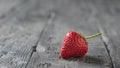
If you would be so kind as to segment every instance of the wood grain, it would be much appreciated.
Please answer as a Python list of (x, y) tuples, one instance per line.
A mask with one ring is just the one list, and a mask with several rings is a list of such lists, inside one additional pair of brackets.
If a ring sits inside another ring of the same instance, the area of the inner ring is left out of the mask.
[[(110, 57), (111, 57), (111, 61), (112, 61), (114, 67), (112, 68), (119, 68), (120, 66), (120, 57), (119, 59), (120, 53), (120, 51), (119, 48), (120, 50), (119, 45), (120, 43), (119, 42), (120, 38), (119, 40), (120, 36), (119, 38), (120, 34), (120, 30), (119, 32), (120, 26), (119, 28), (120, 24), (119, 21), (120, 21), (119, 17), (120, 19), (120, 10), (119, 12), (120, 8), (120, 3), (119, 5), (120, 2), (118, 1), (114, 1), (112, 2), (106, 3), (106, 5), (107, 7), (103, 9), (102, 7), (101, 11), (103, 11), (99, 13), (102, 13), (98, 15), (97, 18), (97, 19), (99, 23), (99, 31), (101, 31), (103, 33), (102, 38), (103, 41), (105, 45)], [(104, 13), (105, 12), (107, 13)]]
[[(29, 64), (28, 62), (27, 68), (112, 68), (112, 63), (109, 56), (105, 46), (101, 38), (99, 37), (89, 40), (87, 40), (89, 44), (89, 50), (86, 56), (85, 57), (73, 58), (66, 60), (63, 59), (59, 57), (60, 48), (62, 44), (64, 35), (68, 32), (71, 31), (75, 31), (80, 32), (85, 35), (90, 35), (98, 32), (99, 28), (98, 28), (97, 24), (99, 20), (95, 18), (94, 12), (99, 12), (94, 8), (90, 8), (94, 6), (86, 6), (89, 8), (90, 12), (79, 10), (79, 8), (87, 9), (85, 8), (87, 7), (80, 7), (80, 4), (77, 8), (76, 6), (76, 2), (69, 2), (69, 5), (68, 3), (64, 4), (67, 6), (61, 8), (57, 13), (56, 11), (56, 17), (55, 21), (54, 21), (49, 25), (47, 26), (45, 31), (44, 31), (40, 40), (39, 43), (36, 48), (36, 52), (34, 52), (31, 58)], [(90, 2), (84, 2), (84, 1), (81, 3), (88, 4), (92, 5), (94, 3)], [(61, 6), (63, 6), (62, 4)]]
[[(119, 15), (116, 15), (119, 13), (115, 13), (114, 16), (113, 16), (105, 18), (104, 17), (102, 18), (98, 18), (102, 21), (100, 22), (104, 22), (104, 25), (101, 23), (99, 27), (100, 27), (99, 30), (103, 33), (102, 38), (104, 42), (105, 46), (106, 44), (106, 49), (107, 49), (110, 56), (113, 64), (114, 66), (114, 68), (119, 68), (120, 66), (120, 57), (119, 59), (120, 53), (120, 52), (119, 48), (120, 50), (119, 46), (120, 42), (119, 44), (120, 36), (120, 31), (119, 33), (120, 26), (119, 28), (120, 24), (119, 22), (120, 20), (116, 17), (115, 16), (116, 16), (120, 17)], [(109, 16), (108, 14), (107, 16)]]
[[(119, 36), (120, 34), (119, 29), (120, 23), (119, 25), (120, 11), (120, 5), (118, 0), (8, 0), (0, 0), (0, 68), (119, 68), (120, 66), (120, 60), (119, 56), (120, 52), (119, 47)], [(59, 54), (60, 48), (62, 44), (64, 36), (68, 31), (76, 31), (81, 33), (85, 36), (91, 35), (99, 32), (99, 31), (103, 33), (102, 37), (92, 38), (94, 39), (87, 40), (89, 44), (88, 46), (89, 48), (88, 52), (84, 57), (72, 58), (65, 60), (61, 58), (60, 58)]]
[[(31, 5), (31, 1), (25, 2), (27, 3), (22, 3), (22, 0), (17, 2), (19, 3), (19, 4), (11, 6), (8, 10), (4, 10), (7, 12), (4, 12), (6, 15), (7, 16), (1, 19), (0, 20), (0, 68), (25, 68), (31, 56), (34, 51), (34, 47), (35, 47), (40, 37), (40, 35), (42, 31), (45, 28), (43, 28), (46, 24), (48, 21), (49, 17), (49, 13), (43, 16), (42, 15), (38, 16), (36, 16), (38, 15), (42, 13), (40, 12), (36, 14), (32, 14), (35, 12), (37, 12), (37, 9), (33, 11), (29, 9), (34, 9), (34, 7), (35, 6)], [(25, 6), (29, 6), (30, 5), (33, 7), (27, 7)], [(11, 0), (10, 4), (12, 2)], [(3, 14), (2, 11), (1, 14)], [(9, 3), (8, 0), (7, 2)], [(4, 4), (3, 5), (4, 7)], [(41, 17), (43, 18), (40, 18)]]
[[(12, 33), (8, 35), (2, 35), (2, 38), (0, 40), (1, 44), (0, 53), (0, 67), (3, 68), (1, 67), (13, 68), (17, 67), (18, 68), (25, 67), (25, 66), (28, 62), (29, 58), (30, 58), (32, 53), (34, 49), (33, 47), (36, 45), (38, 40), (39, 40), (39, 36), (41, 32), (44, 25), (45, 24), (39, 23), (30, 24), (32, 23), (28, 24), (25, 24), (28, 26), (22, 26), (18, 25), (20, 26), (17, 25), (10, 26), (11, 28), (10, 30), (12, 30), (14, 29), (18, 31), (15, 32), (10, 31), (12, 32)], [(8, 26), (5, 28), (3, 29), (10, 29), (7, 27), (10, 27)], [(19, 27), (23, 28), (21, 30)], [(3, 32), (7, 34), (7, 30), (6, 32)], [(16, 28), (13, 27), (15, 26)], [(1, 30), (3, 31), (2, 28)], [(18, 28), (18, 30), (16, 29)]]

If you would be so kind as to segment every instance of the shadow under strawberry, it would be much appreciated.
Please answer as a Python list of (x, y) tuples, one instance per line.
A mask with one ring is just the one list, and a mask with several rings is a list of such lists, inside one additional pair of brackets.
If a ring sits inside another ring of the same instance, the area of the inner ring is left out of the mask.
[(86, 63), (95, 64), (100, 64), (98, 65), (103, 64), (104, 64), (104, 60), (98, 56), (85, 56), (83, 61)]
[(84, 57), (70, 57), (72, 58), (64, 59), (67, 61), (83, 61)]
[(74, 61), (86, 63), (91, 64), (95, 64), (100, 65), (105, 63), (103, 59), (98, 56), (90, 56), (86, 55), (88, 56), (76, 57), (74, 57), (66, 59), (64, 60), (69, 61)]

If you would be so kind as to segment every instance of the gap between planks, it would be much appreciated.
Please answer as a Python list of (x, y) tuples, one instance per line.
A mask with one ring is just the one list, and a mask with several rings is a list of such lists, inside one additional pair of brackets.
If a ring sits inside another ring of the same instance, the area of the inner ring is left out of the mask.
[(100, 32), (102, 32), (102, 36), (100, 38), (102, 41), (105, 47), (107, 52), (110, 59), (111, 64), (112, 68), (115, 68), (115, 66), (113, 62), (112, 57), (110, 53), (110, 49), (108, 47), (109, 44), (106, 42), (108, 42), (108, 38), (105, 33), (104, 29), (102, 28), (100, 24), (98, 24), (99, 33)]
[(35, 46), (32, 47), (32, 53), (30, 54), (30, 58), (29, 58), (27, 63), (25, 67), (26, 68), (27, 68), (27, 66), (34, 52), (36, 52), (36, 48), (39, 43), (39, 42), (41, 38), (44, 33), (44, 32), (51, 23), (52, 25), (52, 23), (55, 19), (56, 15), (55, 12), (51, 12), (48, 17), (49, 18), (48, 21), (44, 26), (39, 36), (39, 37), (38, 41), (37, 41)]

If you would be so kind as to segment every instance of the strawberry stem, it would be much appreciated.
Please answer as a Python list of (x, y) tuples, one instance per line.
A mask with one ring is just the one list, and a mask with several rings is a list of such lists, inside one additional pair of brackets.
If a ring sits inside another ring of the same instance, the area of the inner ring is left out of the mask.
[(86, 36), (85, 39), (88, 39), (96, 37), (102, 35), (102, 33), (98, 33), (90, 36)]

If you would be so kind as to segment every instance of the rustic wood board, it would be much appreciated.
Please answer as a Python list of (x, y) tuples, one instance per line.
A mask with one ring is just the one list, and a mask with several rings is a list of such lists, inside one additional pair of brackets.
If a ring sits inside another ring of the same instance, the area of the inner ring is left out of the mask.
[(98, 8), (100, 14), (97, 15), (96, 18), (98, 20), (99, 26), (99, 31), (101, 31), (103, 33), (102, 38), (103, 41), (105, 45), (110, 57), (113, 64), (113, 68), (119, 68), (120, 66), (120, 46), (119, 48), (120, 42), (119, 43), (120, 39), (120, 30), (119, 32), (120, 26), (120, 3), (119, 5), (120, 1), (116, 0), (114, 1), (110, 1), (105, 3), (107, 4), (103, 6), (105, 7), (100, 9)]
[[(120, 60), (119, 55), (120, 57), (119, 44), (119, 35), (120, 35), (119, 31), (120, 5), (118, 0), (64, 0), (29, 0), (1, 0), (0, 3), (0, 56), (0, 67), (3, 68), (56, 68), (119, 68), (120, 66)], [(63, 59), (59, 57), (59, 54), (60, 48), (62, 44), (64, 35), (70, 31), (75, 31), (80, 32), (85, 35), (90, 35), (96, 33), (100, 31), (103, 33), (102, 37), (98, 37), (90, 40), (87, 40), (89, 44), (89, 50), (86, 56), (85, 57), (77, 58), (73, 58), (66, 60)], [(53, 12), (52, 17), (51, 19), (51, 12)], [(97, 26), (98, 22), (101, 25)], [(55, 20), (54, 18), (55, 15)], [(47, 19), (50, 18), (49, 20)]]
[[(103, 32), (102, 38), (105, 44), (107, 49), (112, 61), (114, 68), (119, 68), (120, 66), (120, 46), (119, 48), (120, 42), (119, 43), (120, 39), (120, 30), (119, 32), (120, 26), (119, 28), (120, 24), (119, 21), (120, 21), (119, 17), (120, 19), (120, 13), (116, 12), (115, 13), (114, 11), (112, 16), (109, 14), (105, 16), (101, 15), (99, 18), (99, 19), (101, 23), (99, 25), (99, 29), (102, 33)], [(119, 6), (117, 6), (115, 7), (120, 9)]]
[[(48, 26), (46, 30), (44, 32), (39, 43), (36, 48), (37, 52), (34, 52), (30, 61), (28, 64), (27, 68), (35, 68), (40, 67), (45, 68), (43, 67), (54, 68), (72, 68), (74, 67), (79, 68), (77, 67), (86, 68), (113, 68), (113, 62), (106, 46), (108, 46), (104, 43), (104, 39), (102, 38), (96, 38), (92, 40), (88, 40), (89, 44), (89, 51), (87, 55), (85, 57), (81, 58), (76, 58), (68, 60), (64, 60), (60, 58), (59, 57), (59, 52), (63, 39), (64, 35), (69, 31), (76, 31), (81, 32), (86, 35), (90, 35), (91, 34), (96, 33), (100, 30), (97, 25), (97, 24), (102, 22), (99, 20), (99, 16), (102, 15), (104, 15), (100, 17), (104, 17), (106, 14), (110, 14), (112, 13), (108, 11), (111, 10), (111, 12), (113, 8), (109, 8), (112, 6), (116, 5), (117, 1), (103, 1), (105, 0), (97, 1), (81, 1), (83, 0), (77, 1), (71, 1), (73, 2), (66, 0), (59, 2), (62, 4), (58, 4), (56, 0), (57, 6), (58, 6), (56, 10), (57, 20), (53, 21), (53, 24)], [(87, 61), (87, 63), (84, 62)], [(104, 26), (104, 21), (103, 24)], [(108, 17), (110, 17), (109, 15)], [(87, 58), (89, 59), (86, 59)]]
[[(37, 5), (35, 5), (37, 1), (34, 4), (32, 1), (32, 0), (25, 2), (27, 3), (21, 3), (25, 0), (21, 1), (23, 0), (17, 2), (20, 4), (9, 6), (9, 9), (5, 10), (4, 9), (4, 13), (1, 11), (0, 13), (2, 14), (6, 14), (6, 16), (5, 17), (0, 19), (0, 68), (25, 68), (27, 64), (28, 63), (31, 56), (34, 51), (34, 49), (39, 39), (41, 34), (48, 22), (48, 19), (51, 19), (49, 11), (47, 11), (46, 15), (40, 15), (43, 14), (36, 9), (40, 9), (39, 8), (33, 8)], [(6, 2), (10, 4), (11, 2), (12, 4), (12, 0), (10, 2), (6, 0)], [(1, 5), (4, 6), (4, 4)], [(32, 2), (33, 4), (31, 5)], [(30, 7), (25, 7), (28, 6)], [(32, 10), (34, 9), (34, 11)], [(44, 12), (44, 9), (43, 10)], [(34, 14), (35, 13), (37, 14)]]
[[(45, 23), (41, 21), (40, 23), (40, 20), (38, 24), (38, 22), (34, 22), (34, 24), (30, 23), (27, 23), (23, 25), (8, 24), (6, 28), (6, 25), (5, 25), (0, 29), (1, 35), (2, 33), (0, 40), (0, 44), (1, 42), (0, 47), (1, 45), (0, 50), (0, 67), (3, 68), (18, 68), (25, 67), (28, 62), (30, 57), (34, 50), (34, 46), (36, 45), (38, 40), (39, 40), (40, 34), (43, 28), (44, 24)], [(2, 32), (5, 29), (10, 31), (4, 31), (4, 33)]]
[[(98, 27), (92, 24), (96, 24), (91, 22), (89, 23), (85, 21), (79, 22), (80, 21), (79, 17), (80, 19), (79, 15), (77, 16), (75, 16), (76, 20), (74, 20), (74, 15), (71, 17), (66, 18), (65, 14), (64, 16), (57, 16), (54, 22), (47, 26), (45, 30), (46, 31), (44, 31), (40, 40), (39, 43), (36, 48), (36, 52), (34, 52), (31, 58), (29, 64), (28, 62), (27, 68), (112, 68), (112, 64), (106, 49), (104, 44), (100, 37), (95, 38), (90, 40), (88, 40), (89, 46), (89, 50), (86, 56), (85, 57), (73, 58), (66, 60), (60, 58), (59, 54), (60, 48), (62, 44), (64, 35), (68, 32), (71, 31), (83, 32), (81, 33), (85, 35), (90, 35), (98, 32)], [(76, 23), (73, 23), (74, 22)]]
[[(111, 60), (113, 64), (114, 68), (119, 68), (120, 66), (120, 60), (119, 55), (120, 57), (119, 43), (119, 31), (117, 32), (115, 28), (116, 27), (112, 28), (110, 27), (113, 27), (113, 25), (112, 25), (110, 26), (109, 25), (109, 29), (107, 28), (105, 27), (107, 26), (102, 26), (100, 29), (100, 31), (104, 33), (102, 37), (104, 44), (105, 44), (108, 51), (109, 55), (111, 58)], [(118, 25), (117, 24), (117, 26), (118, 26)]]

